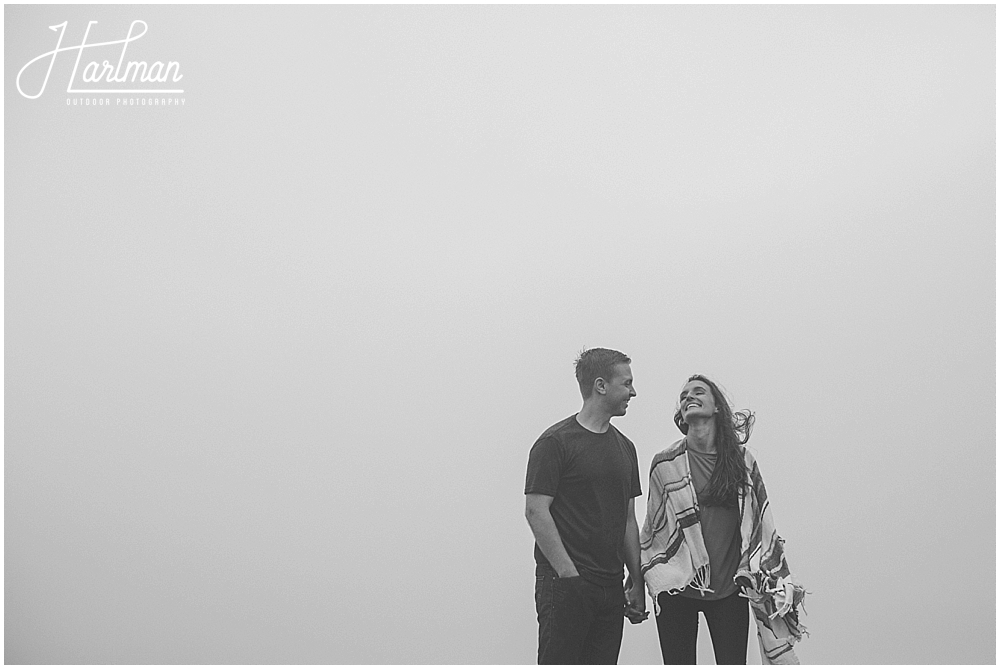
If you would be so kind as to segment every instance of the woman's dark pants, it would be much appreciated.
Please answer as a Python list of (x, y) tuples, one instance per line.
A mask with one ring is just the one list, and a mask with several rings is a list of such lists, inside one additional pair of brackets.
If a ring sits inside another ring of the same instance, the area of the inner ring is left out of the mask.
[(660, 611), (656, 618), (662, 656), (664, 664), (682, 664), (693, 665), (697, 663), (696, 654), (698, 627), (698, 611), (704, 612), (708, 625), (715, 653), (716, 664), (746, 664), (749, 617), (748, 600), (737, 593), (718, 600), (704, 600), (660, 593), (658, 600)]
[(623, 585), (601, 586), (590, 583), (581, 577), (557, 578), (550, 568), (538, 566), (536, 571), (535, 599), (539, 625), (538, 664), (617, 664), (623, 633), (625, 598)]

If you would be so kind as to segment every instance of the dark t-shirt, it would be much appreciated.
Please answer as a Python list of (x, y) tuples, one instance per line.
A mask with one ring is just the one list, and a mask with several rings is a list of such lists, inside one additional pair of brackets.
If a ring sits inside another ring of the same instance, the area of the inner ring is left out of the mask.
[[(550, 511), (565, 548), (580, 574), (587, 580), (598, 585), (621, 584), (624, 577), (624, 537), (629, 500), (642, 494), (635, 446), (612, 425), (603, 433), (594, 433), (580, 425), (574, 415), (552, 426), (537, 439), (529, 454), (525, 490), (525, 494), (541, 494), (553, 497)], [(537, 564), (550, 566), (536, 543), (534, 553)]]
[(739, 565), (741, 551), (740, 518), (738, 509), (705, 504), (702, 494), (709, 482), (717, 460), (717, 455), (695, 451), (688, 446), (687, 451), (693, 482), (698, 499), (700, 520), (702, 535), (709, 557), (710, 565), (710, 587), (714, 592), (703, 594), (699, 591), (689, 587), (681, 591), (681, 595), (698, 599), (717, 600), (728, 596), (739, 590), (733, 580)]

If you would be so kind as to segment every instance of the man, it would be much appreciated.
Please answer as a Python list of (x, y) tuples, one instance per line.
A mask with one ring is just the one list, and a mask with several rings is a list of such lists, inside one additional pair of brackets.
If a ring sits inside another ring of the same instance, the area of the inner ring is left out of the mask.
[[(618, 351), (596, 348), (582, 352), (576, 362), (576, 375), (584, 402), (580, 412), (550, 427), (536, 441), (529, 454), (526, 482), (526, 516), (535, 538), (536, 582), (535, 596), (539, 627), (538, 664), (617, 664), (626, 614), (634, 625), (647, 619), (644, 584), (640, 568), (639, 534), (634, 511), (634, 498), (642, 494), (635, 446), (610, 423), (611, 417), (625, 415), (629, 400), (635, 396), (629, 358)], [(623, 562), (628, 568), (632, 585), (625, 593)]]

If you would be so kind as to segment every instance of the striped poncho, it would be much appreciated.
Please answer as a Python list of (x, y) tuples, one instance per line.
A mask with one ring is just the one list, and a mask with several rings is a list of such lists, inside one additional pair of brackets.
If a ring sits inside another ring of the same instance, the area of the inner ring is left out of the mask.
[[(709, 557), (702, 537), (696, 493), (692, 481), (685, 439), (681, 439), (656, 456), (651, 467), (646, 519), (640, 535), (641, 567), (647, 588), (654, 602), (654, 610), (659, 613), (657, 598), (660, 592), (675, 594), (689, 586), (703, 591), (708, 589), (710, 573)], [(751, 483), (749, 492), (740, 496), (741, 557), (735, 580), (749, 600), (756, 620), (762, 660), (766, 664), (799, 664), (791, 646), (806, 633), (798, 618), (798, 610), (806, 591), (792, 576), (784, 556), (783, 541), (775, 531), (761, 474), (753, 456), (744, 448), (744, 456)], [(771, 617), (777, 610), (774, 593), (783, 592), (786, 582), (794, 586), (793, 605), (785, 615)]]

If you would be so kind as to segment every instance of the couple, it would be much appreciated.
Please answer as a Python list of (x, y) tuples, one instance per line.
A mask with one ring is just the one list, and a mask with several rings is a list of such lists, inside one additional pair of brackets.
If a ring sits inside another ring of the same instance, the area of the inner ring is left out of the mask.
[[(733, 412), (718, 386), (701, 375), (692, 376), (682, 390), (673, 420), (685, 436), (657, 455), (651, 465), (646, 519), (641, 534), (635, 519), (634, 498), (642, 494), (635, 445), (610, 423), (611, 416), (622, 416), (635, 393), (629, 358), (618, 351), (596, 348), (584, 351), (576, 361), (576, 375), (584, 401), (580, 412), (550, 427), (536, 441), (529, 454), (525, 491), (527, 519), (535, 538), (536, 581), (535, 596), (539, 627), (538, 664), (616, 664), (626, 616), (634, 625), (647, 619), (646, 588), (652, 597), (664, 664), (695, 664), (699, 610), (706, 616), (718, 664), (746, 664), (749, 610), (754, 611), (763, 663), (798, 664), (792, 646), (805, 632), (798, 622), (798, 608), (806, 592), (790, 575), (780, 539), (774, 529), (763, 482), (754, 459), (744, 445), (749, 438), (754, 416), (748, 412)], [(623, 589), (624, 563), (630, 575)]]

